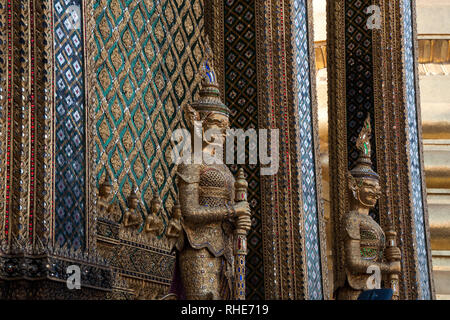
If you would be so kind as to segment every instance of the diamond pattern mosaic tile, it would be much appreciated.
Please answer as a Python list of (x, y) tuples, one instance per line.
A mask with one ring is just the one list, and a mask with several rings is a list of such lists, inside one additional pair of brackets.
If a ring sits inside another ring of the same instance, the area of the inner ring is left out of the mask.
[(180, 106), (195, 96), (198, 90), (200, 77), (196, 77), (203, 58), (201, 32), (203, 8), (201, 0), (186, 1), (182, 0), (141, 1), (133, 0), (101, 0), (95, 4), (93, 10), (96, 21), (93, 37), (98, 52), (94, 53), (96, 84), (95, 82), (96, 106), (95, 115), (97, 162), (97, 182), (102, 182), (107, 174), (112, 178), (113, 190), (119, 190), (115, 196), (123, 212), (126, 207), (126, 199), (133, 187), (141, 203), (140, 209), (143, 216), (150, 208), (150, 202), (154, 193), (159, 193), (164, 205), (163, 219), (166, 223), (176, 196), (176, 186), (174, 182), (175, 167), (171, 160), (171, 132), (180, 127)]
[[(346, 31), (346, 75), (347, 79), (346, 84), (347, 110), (348, 168), (352, 169), (358, 158), (358, 151), (356, 147), (356, 143), (359, 133), (368, 114), (371, 114), (371, 126), (375, 129), (374, 122), (375, 118), (373, 112), (374, 109), (373, 84), (372, 31), (366, 27), (367, 15), (364, 11), (372, 2), (367, 0), (365, 1), (345, 1), (346, 9), (345, 25)], [(370, 211), (370, 215), (379, 223), (378, 203), (375, 208)], [(373, 169), (377, 172), (376, 163), (376, 153), (372, 152), (372, 159)], [(372, 150), (376, 150), (376, 142), (375, 135), (372, 135), (371, 143)]]
[[(249, 129), (258, 127), (257, 90), (256, 65), (256, 44), (255, 5), (254, 1), (228, 0), (224, 3), (225, 55), (225, 102), (230, 107), (232, 127)], [(246, 275), (247, 279), (246, 286), (246, 299), (264, 299), (264, 282), (262, 240), (260, 201), (260, 190), (259, 165), (245, 165), (246, 177), (249, 184), (248, 193), (248, 200), (252, 209), (253, 221), (252, 230), (248, 236), (248, 247), (249, 251), (246, 261)], [(234, 175), (237, 171), (238, 166), (230, 166)]]
[[(55, 88), (55, 140), (56, 146), (55, 157), (55, 238), (57, 243), (77, 249), (83, 246), (85, 233), (84, 223), (85, 219), (85, 134), (84, 121), (85, 117), (84, 96), (83, 49), (83, 36), (81, 27), (81, 17), (80, 0), (56, 0), (54, 4), (54, 20)], [(80, 19), (78, 24), (76, 18)]]
[(422, 180), (419, 153), (420, 155), (419, 145), (417, 115), (415, 84), (414, 53), (413, 43), (414, 45), (412, 26), (412, 9), (410, 0), (405, 0), (402, 7), (404, 20), (404, 36), (403, 43), (405, 50), (406, 89), (407, 101), (407, 108), (408, 138), (410, 146), (410, 167), (412, 182), (413, 205), (416, 233), (419, 272), (422, 298), (426, 300), (431, 299), (430, 284), (428, 264), (427, 246), (425, 236), (424, 209), (422, 195)]
[(298, 102), (299, 116), (299, 127), (301, 146), (300, 154), (301, 158), (303, 211), (304, 211), (304, 220), (306, 259), (308, 279), (308, 291), (309, 299), (322, 299), (323, 295), (322, 291), (321, 262), (318, 225), (318, 216), (316, 186), (313, 133), (312, 122), (311, 86), (310, 79), (309, 52), (307, 22), (307, 6), (305, 0), (296, 0), (294, 3), (294, 24), (295, 22), (294, 35), (295, 45), (294, 47), (296, 75), (296, 86)]

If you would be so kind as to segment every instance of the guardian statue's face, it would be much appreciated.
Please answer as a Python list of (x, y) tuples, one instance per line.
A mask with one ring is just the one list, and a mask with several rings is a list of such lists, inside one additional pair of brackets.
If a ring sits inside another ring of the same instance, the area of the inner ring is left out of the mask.
[(358, 192), (357, 190), (358, 200), (365, 206), (371, 208), (375, 206), (377, 201), (380, 197), (381, 193), (381, 189), (378, 181), (373, 179), (362, 179), (358, 181)]
[[(226, 131), (229, 127), (229, 120), (227, 116), (223, 114), (219, 113), (211, 113), (204, 119), (203, 124), (203, 134), (209, 130), (214, 130), (221, 133), (219, 142), (214, 136), (211, 141), (204, 141), (208, 144), (213, 145), (218, 145), (222, 146), (224, 144), (226, 136)], [(205, 133), (203, 136), (205, 137)]]

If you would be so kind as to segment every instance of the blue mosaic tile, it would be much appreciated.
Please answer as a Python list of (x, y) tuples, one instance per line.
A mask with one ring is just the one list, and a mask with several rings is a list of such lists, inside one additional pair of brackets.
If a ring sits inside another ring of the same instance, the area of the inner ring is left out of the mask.
[(415, 86), (414, 45), (412, 21), (412, 5), (410, 0), (404, 0), (402, 8), (403, 12), (404, 32), (403, 44), (405, 49), (405, 61), (407, 109), (408, 133), (408, 138), (410, 146), (409, 152), (410, 162), (410, 168), (412, 183), (412, 190), (414, 217), (415, 221), (418, 262), (420, 291), (422, 299), (431, 299), (427, 244), (425, 236), (424, 208), (422, 194), (422, 179), (420, 161), (420, 155), (418, 129)]
[(296, 74), (296, 83), (298, 99), (300, 142), (301, 140), (301, 147), (300, 151), (302, 176), (302, 191), (304, 218), (305, 241), (307, 273), (308, 299), (316, 300), (323, 298), (320, 246), (319, 239), (317, 196), (316, 191), (316, 182), (313, 133), (310, 72), (309, 57), (308, 32), (307, 5), (305, 0), (294, 0), (294, 38), (295, 42), (294, 51)]
[[(54, 26), (55, 34), (54, 38), (55, 70), (55, 106), (56, 110), (55, 117), (56, 148), (55, 153), (55, 205), (56, 209), (55, 220), (55, 236), (57, 244), (64, 245), (77, 249), (83, 247), (85, 234), (85, 212), (84, 208), (85, 198), (85, 168), (84, 97), (83, 64), (83, 36), (81, 26), (81, 14), (79, 23), (75, 23), (74, 14), (81, 13), (81, 4), (81, 0), (56, 0), (54, 4)], [(72, 8), (80, 9), (70, 13)]]

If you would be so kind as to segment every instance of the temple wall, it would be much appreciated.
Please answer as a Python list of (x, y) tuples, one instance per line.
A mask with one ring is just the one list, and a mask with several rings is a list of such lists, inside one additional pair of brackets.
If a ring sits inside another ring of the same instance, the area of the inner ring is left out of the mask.
[[(148, 237), (141, 225), (133, 230), (120, 228), (123, 213), (129, 209), (128, 197), (134, 190), (139, 200), (139, 212), (145, 219), (153, 194), (159, 194), (164, 205), (159, 217), (167, 225), (177, 193), (174, 182), (175, 166), (170, 160), (170, 132), (183, 126), (179, 107), (195, 98), (199, 85), (206, 31), (212, 41), (224, 100), (231, 107), (233, 127), (280, 129), (282, 138), (280, 171), (276, 176), (262, 177), (258, 165), (246, 168), (250, 190), (248, 198), (254, 215), (247, 259), (247, 299), (326, 299), (333, 294), (336, 253), (331, 205), (343, 187), (330, 194), (330, 174), (328, 133), (334, 119), (329, 119), (326, 33), (326, 0), (259, 0), (255, 1), (187, 0), (53, 0), (1, 0), (0, 21), (9, 33), (0, 33), (0, 89), (5, 92), (0, 97), (0, 163), (0, 192), (5, 195), (5, 201), (0, 201), (0, 238), (19, 254), (14, 264), (22, 265), (21, 254), (27, 251), (41, 266), (36, 274), (9, 274), (2, 277), (65, 281), (64, 270), (70, 262), (101, 276), (95, 279), (82, 278), (82, 284), (94, 289), (83, 294), (83, 298), (103, 297), (152, 299), (168, 292), (176, 257), (163, 235)], [(361, 95), (369, 106), (362, 111), (378, 115), (376, 135), (386, 128), (382, 120), (401, 120), (396, 132), (401, 139), (393, 142), (408, 148), (393, 152), (398, 160), (393, 161), (385, 153), (394, 134), (382, 139), (377, 149), (378, 170), (388, 182), (394, 179), (395, 169), (383, 167), (387, 159), (397, 166), (401, 182), (393, 181), (394, 189), (389, 191), (395, 205), (377, 209), (374, 217), (385, 227), (387, 211), (399, 212), (397, 225), (405, 237), (403, 297), (433, 298), (432, 276), (427, 271), (427, 240), (426, 210), (428, 202), (435, 289), (438, 299), (450, 299), (450, 92), (450, 26), (450, 2), (446, 0), (417, 0), (419, 81), (427, 199), (422, 199), (420, 131), (410, 150), (406, 132), (416, 132), (415, 76), (412, 43), (414, 13), (408, 1), (393, 0), (403, 10), (397, 25), (384, 27), (384, 42), (369, 32), (363, 32), (371, 47), (365, 53), (372, 63), (365, 67), (372, 77), (380, 62), (396, 58), (402, 67), (394, 68), (394, 89), (403, 92), (398, 104), (392, 103), (391, 107), (402, 112), (399, 118), (390, 118), (371, 93), (376, 81), (367, 80), (368, 93)], [(112, 202), (117, 210), (110, 215), (97, 209), (99, 185), (109, 179), (112, 185)], [(342, 121), (346, 127), (352, 120), (358, 127), (364, 118), (351, 119), (362, 104), (339, 87), (343, 108), (338, 109), (350, 116)], [(394, 48), (410, 51), (404, 57), (396, 50), (386, 50), (386, 55), (376, 56), (379, 47), (391, 48), (392, 42), (386, 38), (390, 27), (399, 34)], [(68, 17), (69, 6), (79, 8), (83, 18), (80, 26), (74, 27)], [(351, 165), (352, 144), (345, 143), (344, 152), (338, 163), (347, 171), (347, 159)], [(59, 295), (55, 285), (42, 285), (42, 298)], [(29, 291), (21, 282), (2, 297), (11, 297)], [(393, 103), (389, 90), (384, 89), (383, 102)], [(345, 18), (340, 23), (360, 27), (359, 22)], [(342, 62), (345, 70), (357, 76), (361, 73)], [(348, 1), (363, 16), (362, 6)], [(216, 5), (203, 16), (203, 9), (212, 4)], [(349, 135), (355, 135), (357, 129), (345, 128)], [(404, 155), (413, 148), (411, 161)], [(411, 221), (419, 218), (418, 229)], [(344, 54), (357, 54), (344, 48)], [(0, 264), (6, 261), (0, 251)], [(350, 44), (357, 46), (361, 44), (351, 39)], [(309, 17), (314, 13), (314, 28)], [(384, 81), (392, 76), (382, 73)]]
[[(89, 217), (94, 217), (96, 193), (98, 186), (109, 179), (112, 186), (112, 201), (116, 206), (112, 216), (102, 212), (97, 212), (96, 232), (98, 249), (138, 298), (151, 299), (167, 293), (172, 277), (174, 265), (174, 256), (164, 235), (177, 194), (174, 176), (177, 169), (171, 157), (172, 146), (171, 137), (173, 131), (183, 126), (180, 107), (195, 99), (200, 83), (200, 70), (203, 59), (203, 1), (168, 0), (164, 1), (88, 1), (85, 8), (90, 12), (86, 22), (87, 65), (88, 127), (89, 164), (88, 177), (91, 197), (86, 207)], [(150, 210), (150, 203), (155, 195), (162, 200), (162, 208), (157, 217), (165, 226), (161, 234), (153, 235), (144, 231), (144, 221)], [(135, 228), (119, 228), (128, 205), (127, 199), (133, 190), (139, 201), (137, 211), (142, 217), (141, 223)]]
[[(245, 167), (250, 187), (248, 197), (253, 216), (253, 228), (249, 235), (249, 253), (247, 257), (247, 299), (326, 299), (328, 295), (325, 230), (323, 225), (321, 193), (320, 165), (318, 157), (317, 114), (315, 95), (315, 79), (311, 71), (315, 69), (312, 36), (312, 0), (288, 0), (230, 1), (210, 0), (214, 7), (210, 11), (215, 25), (204, 29), (209, 31), (213, 43), (219, 77), (223, 83), (224, 101), (230, 106), (232, 127), (279, 128), (280, 146), (280, 166), (276, 175), (260, 176), (258, 166)], [(220, 70), (225, 70), (222, 78)]]

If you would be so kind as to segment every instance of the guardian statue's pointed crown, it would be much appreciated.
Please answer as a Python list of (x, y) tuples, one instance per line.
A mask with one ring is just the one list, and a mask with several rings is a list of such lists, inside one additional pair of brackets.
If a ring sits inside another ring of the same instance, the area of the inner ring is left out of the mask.
[(229, 108), (223, 103), (220, 97), (220, 91), (215, 71), (214, 70), (214, 64), (212, 51), (209, 45), (208, 38), (205, 43), (205, 57), (202, 69), (202, 79), (201, 83), (202, 87), (199, 94), (199, 99), (191, 104), (191, 105), (196, 111), (205, 113), (210, 112), (217, 112), (222, 113), (229, 116), (230, 112)]
[(379, 175), (372, 169), (371, 154), (371, 143), (370, 145), (371, 134), (370, 115), (368, 115), (361, 130), (356, 143), (356, 146), (359, 152), (359, 157), (355, 166), (350, 172), (354, 178), (360, 179), (365, 178), (379, 180)]

